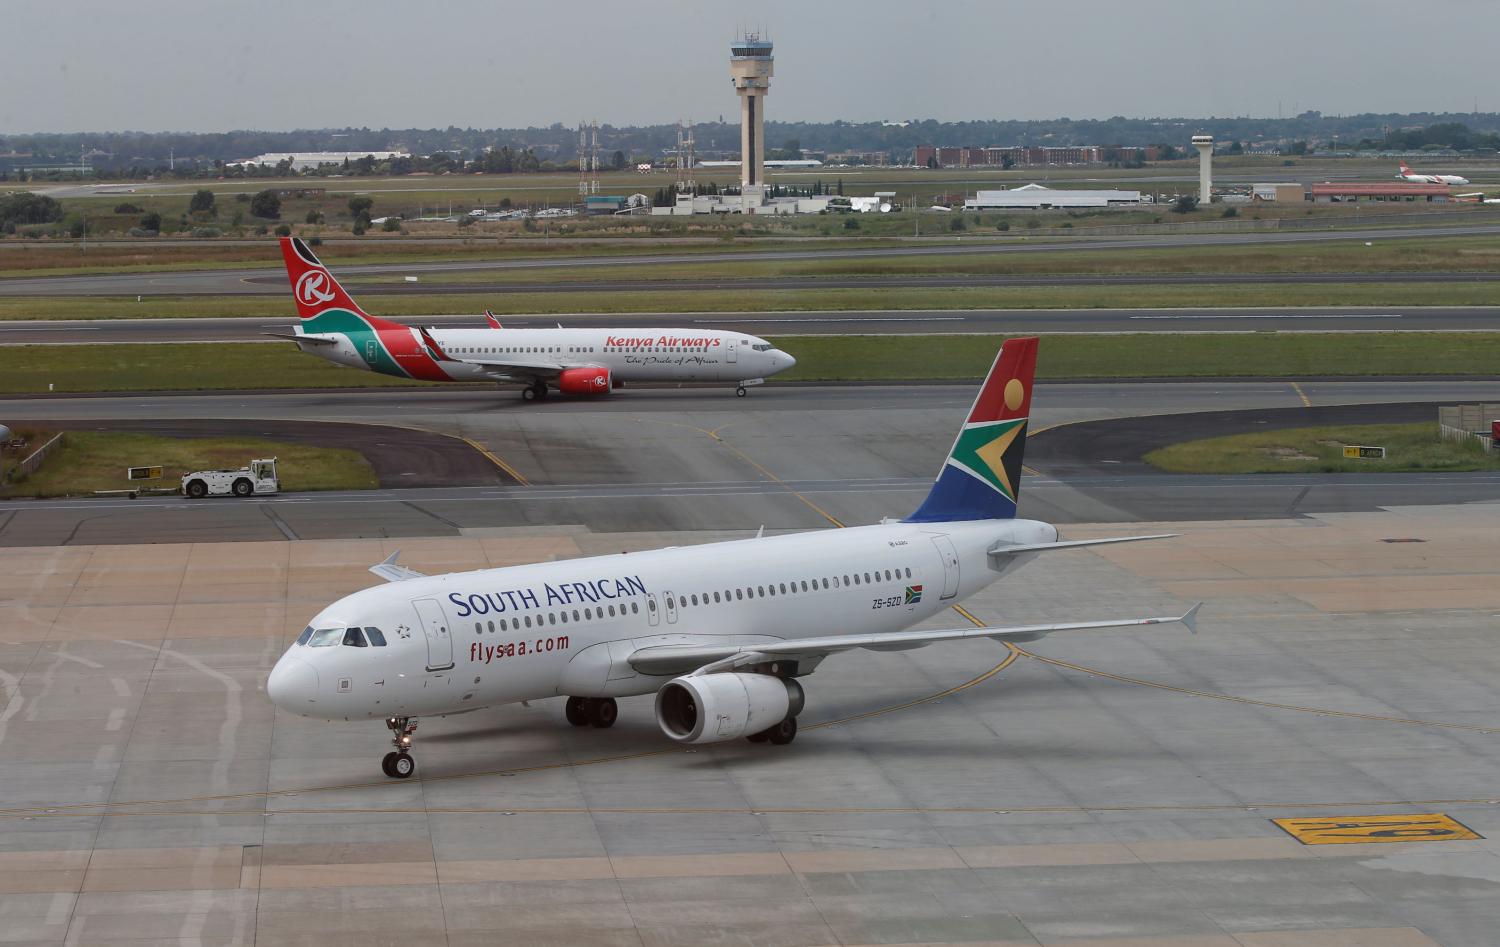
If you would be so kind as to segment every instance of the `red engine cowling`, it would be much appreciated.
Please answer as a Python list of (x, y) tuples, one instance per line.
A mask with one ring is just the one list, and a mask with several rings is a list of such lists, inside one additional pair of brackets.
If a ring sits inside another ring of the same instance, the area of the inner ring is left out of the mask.
[(565, 394), (580, 395), (592, 395), (605, 394), (611, 390), (611, 377), (608, 369), (601, 367), (577, 367), (564, 370), (558, 377), (558, 389)]

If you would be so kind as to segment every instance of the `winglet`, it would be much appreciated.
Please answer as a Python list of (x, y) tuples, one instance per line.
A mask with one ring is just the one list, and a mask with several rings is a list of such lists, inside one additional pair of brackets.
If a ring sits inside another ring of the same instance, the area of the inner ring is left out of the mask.
[(424, 574), (398, 564), (398, 559), (401, 551), (398, 549), (377, 565), (371, 567), (367, 570), (388, 582), (395, 582), (424, 577)]
[(485, 314), (488, 325), (492, 329), (502, 329), (503, 327), (497, 317), (489, 310), (485, 310)]
[(447, 354), (439, 345), (430, 332), (429, 328), (422, 326), (419, 330), (419, 334), (424, 344), (432, 358), (436, 361), (456, 361), (452, 357)]
[(1197, 615), (1203, 604), (1201, 601), (1192, 606), (1178, 621), (1187, 628), (1191, 634), (1197, 635), (1197, 628), (1196, 621)]

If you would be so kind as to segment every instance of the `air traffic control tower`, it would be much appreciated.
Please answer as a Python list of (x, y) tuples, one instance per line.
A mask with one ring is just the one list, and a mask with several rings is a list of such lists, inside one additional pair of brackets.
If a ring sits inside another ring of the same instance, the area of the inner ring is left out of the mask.
[(769, 90), (769, 80), (774, 74), (772, 42), (760, 38), (759, 33), (746, 33), (733, 43), (730, 67), (731, 77), (741, 103), (742, 204), (747, 207), (764, 203), (765, 185), (764, 154), (764, 100)]

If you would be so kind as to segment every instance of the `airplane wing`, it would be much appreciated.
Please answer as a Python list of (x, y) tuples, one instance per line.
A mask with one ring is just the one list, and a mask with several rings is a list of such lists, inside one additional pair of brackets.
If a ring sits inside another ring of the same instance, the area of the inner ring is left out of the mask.
[(369, 568), (370, 572), (389, 582), (394, 582), (423, 577), (425, 574), (398, 564), (397, 561), (401, 550), (397, 550), (380, 563)]
[(1153, 535), (1117, 537), (1081, 540), (1059, 541), (1035, 544), (998, 544), (987, 551), (988, 557), (995, 559), (1027, 553), (1086, 547), (1110, 544), (1154, 540), (1174, 537), (1179, 534), (1152, 534)]
[(419, 334), (430, 355), (439, 362), (461, 363), (478, 366), (493, 378), (500, 381), (515, 380), (529, 380), (539, 378), (549, 378), (560, 374), (567, 366), (551, 359), (537, 359), (533, 360), (519, 359), (471, 358), (452, 355), (440, 346), (428, 328), (418, 328)]
[(998, 641), (1031, 642), (1055, 632), (1180, 623), (1196, 634), (1196, 618), (1201, 601), (1179, 616), (1174, 616), (1018, 626), (1002, 628), (971, 627), (876, 634), (841, 635), (745, 644), (675, 646), (671, 645), (647, 646), (636, 650), (627, 658), (632, 667), (642, 674), (659, 675), (720, 671), (774, 659), (820, 660), (831, 654), (858, 648), (876, 651), (913, 649), (941, 642), (984, 638)]

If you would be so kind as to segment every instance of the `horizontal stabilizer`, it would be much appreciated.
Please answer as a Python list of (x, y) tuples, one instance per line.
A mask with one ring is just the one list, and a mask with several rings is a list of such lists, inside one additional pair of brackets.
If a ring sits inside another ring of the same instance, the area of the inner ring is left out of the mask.
[(1172, 538), (1179, 534), (1154, 534), (1139, 536), (1115, 537), (1097, 539), (1062, 541), (1032, 544), (998, 544), (987, 551), (990, 557), (1006, 557), (1025, 553), (1040, 552), (1112, 544)]
[(424, 573), (399, 565), (397, 561), (401, 550), (397, 550), (380, 563), (369, 568), (370, 572), (389, 582), (395, 582), (424, 577)]
[(336, 339), (321, 336), (300, 334), (267, 332), (263, 332), (262, 335), (274, 338), (284, 339), (300, 343), (307, 343), (317, 345), (337, 345)]

